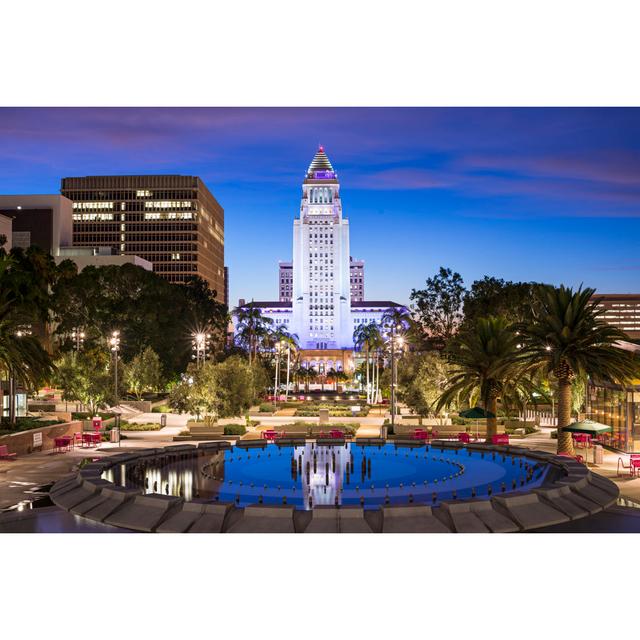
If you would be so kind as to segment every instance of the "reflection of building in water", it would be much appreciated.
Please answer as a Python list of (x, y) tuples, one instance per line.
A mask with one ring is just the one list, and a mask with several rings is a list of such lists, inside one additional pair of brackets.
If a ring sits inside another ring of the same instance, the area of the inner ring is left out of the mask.
[(313, 506), (320, 505), (333, 505), (341, 503), (341, 493), (345, 475), (348, 479), (353, 470), (353, 461), (350, 446), (315, 446), (310, 443), (303, 446), (295, 447), (292, 463), (292, 471), (295, 465), (297, 474), (300, 475), (303, 492), (303, 504), (308, 507), (310, 498)]
[(213, 463), (212, 467), (221, 478), (224, 473), (224, 456), (222, 452), (202, 459), (190, 457), (183, 459), (171, 460), (166, 458), (142, 460), (132, 465), (126, 465), (126, 477), (124, 470), (125, 466), (115, 474), (111, 473), (110, 477), (104, 476), (107, 480), (125, 485), (128, 481), (130, 485), (141, 487), (146, 495), (154, 493), (183, 497), (187, 501), (205, 496), (214, 490), (215, 478), (207, 477), (201, 472), (201, 466), (198, 462)]

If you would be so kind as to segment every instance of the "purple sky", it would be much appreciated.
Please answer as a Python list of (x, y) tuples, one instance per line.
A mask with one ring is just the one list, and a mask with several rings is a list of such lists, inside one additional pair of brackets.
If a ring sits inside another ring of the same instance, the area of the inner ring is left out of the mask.
[(298, 211), (301, 181), (318, 144), (322, 143), (341, 179), (344, 214), (350, 219), (352, 256), (366, 260), (366, 297), (407, 302), (411, 287), (418, 287), (443, 264), (460, 272), (468, 285), (486, 274), (511, 279), (593, 286), (604, 292), (639, 292), (640, 261), (640, 109), (445, 109), (441, 108), (267, 109), (82, 109), (0, 109), (0, 193), (57, 193), (61, 177), (106, 174), (174, 173), (200, 175), (225, 209), (226, 260), (230, 270), (231, 298), (276, 299), (277, 261), (291, 259), (292, 221)]

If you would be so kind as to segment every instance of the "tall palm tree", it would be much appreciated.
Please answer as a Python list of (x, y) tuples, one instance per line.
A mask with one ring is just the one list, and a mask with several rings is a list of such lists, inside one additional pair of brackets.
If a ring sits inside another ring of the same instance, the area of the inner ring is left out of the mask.
[(639, 367), (637, 358), (631, 353), (616, 347), (615, 343), (629, 338), (623, 331), (606, 323), (602, 317), (604, 310), (598, 309), (592, 296), (596, 289), (580, 287), (577, 291), (564, 286), (537, 285), (531, 321), (520, 326), (526, 356), (531, 364), (541, 369), (544, 373), (553, 375), (557, 385), (558, 427), (558, 452), (573, 455), (574, 451), (571, 434), (561, 430), (571, 423), (572, 381), (577, 375), (586, 375), (599, 382), (625, 384), (638, 375)]
[(297, 350), (298, 346), (298, 338), (297, 334), (291, 334), (282, 324), (270, 332), (270, 342), (272, 342), (274, 346), (279, 343), (280, 347), (277, 351), (277, 356), (279, 359), (282, 348), (286, 349), (287, 357), (286, 390), (285, 395), (288, 400), (291, 365), (291, 352)]
[(26, 253), (16, 249), (9, 255), (0, 246), (0, 372), (5, 373), (10, 382), (10, 420), (15, 423), (14, 402), (14, 382), (18, 381), (33, 389), (54, 371), (50, 356), (38, 338), (28, 328), (32, 320), (46, 320), (48, 316), (49, 292), (49, 285), (54, 276), (55, 264), (51, 270), (49, 262), (53, 262), (50, 256), (42, 257), (43, 252), (35, 248), (29, 249)]
[(357, 349), (365, 348), (366, 376), (367, 398), (367, 403), (374, 403), (377, 399), (377, 395), (379, 372), (379, 358), (380, 352), (384, 344), (380, 328), (374, 321), (367, 324), (359, 325), (354, 332), (354, 343)]
[(367, 403), (370, 403), (370, 390), (369, 367), (370, 354), (369, 351), (369, 344), (370, 324), (360, 324), (354, 331), (353, 337), (355, 348), (358, 350), (365, 349), (365, 359), (366, 383)]
[(272, 320), (263, 316), (259, 308), (252, 304), (243, 306), (239, 306), (234, 309), (233, 314), (236, 318), (236, 332), (240, 344), (247, 348), (249, 356), (249, 364), (257, 357), (259, 345), (265, 338), (268, 334), (268, 327), (272, 324)]
[(373, 355), (372, 371), (373, 373), (373, 392), (372, 399), (373, 403), (377, 403), (380, 393), (380, 364), (385, 346), (385, 341), (380, 326), (375, 323), (372, 323), (368, 326), (370, 327), (368, 340), (369, 342), (369, 348)]
[(440, 410), (461, 395), (467, 398), (479, 397), (486, 411), (494, 417), (487, 417), (487, 442), (497, 431), (497, 403), (499, 398), (515, 397), (514, 387), (524, 384), (526, 368), (522, 351), (518, 347), (519, 338), (513, 326), (503, 317), (478, 318), (474, 331), (459, 334), (449, 346), (449, 356), (453, 369), (448, 385), (437, 401), (436, 410)]

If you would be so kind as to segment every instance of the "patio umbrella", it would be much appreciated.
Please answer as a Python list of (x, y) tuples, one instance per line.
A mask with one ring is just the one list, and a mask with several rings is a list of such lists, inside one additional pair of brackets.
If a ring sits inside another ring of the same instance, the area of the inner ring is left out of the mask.
[(581, 421), (575, 422), (561, 429), (566, 432), (581, 433), (596, 435), (607, 432), (612, 431), (612, 427), (601, 423), (586, 419)]
[(472, 408), (464, 410), (459, 412), (459, 416), (465, 418), (479, 419), (490, 418), (495, 418), (496, 416), (492, 412), (488, 411), (481, 407), (476, 406)]
[[(576, 433), (587, 434), (593, 436), (603, 433), (612, 431), (612, 427), (601, 423), (586, 419), (581, 421), (574, 422), (567, 426), (562, 428), (562, 431)], [(595, 462), (595, 448), (594, 450), (594, 464)]]
[(492, 412), (488, 411), (481, 407), (477, 406), (472, 408), (464, 410), (459, 412), (459, 416), (465, 418), (476, 419), (476, 440), (478, 439), (479, 431), (478, 420), (488, 418), (495, 418), (496, 416)]

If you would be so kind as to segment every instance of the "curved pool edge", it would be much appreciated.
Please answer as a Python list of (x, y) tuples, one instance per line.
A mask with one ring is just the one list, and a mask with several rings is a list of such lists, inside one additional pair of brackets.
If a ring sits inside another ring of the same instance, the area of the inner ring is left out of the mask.
[[(572, 459), (542, 451), (511, 446), (467, 445), (468, 448), (530, 458), (548, 463), (558, 472), (539, 487), (532, 490), (495, 495), (488, 499), (446, 501), (435, 507), (425, 504), (383, 506), (369, 511), (357, 506), (316, 507), (311, 511), (300, 511), (291, 506), (255, 505), (242, 508), (230, 503), (187, 502), (178, 497), (158, 494), (144, 494), (141, 489), (119, 487), (101, 477), (104, 472), (115, 465), (157, 455), (173, 456), (176, 460), (193, 453), (196, 449), (213, 451), (232, 447), (229, 443), (220, 441), (170, 446), (114, 455), (86, 466), (78, 472), (55, 483), (50, 490), (51, 500), (59, 507), (83, 518), (130, 530), (147, 532), (198, 533), (303, 533), (373, 532), (392, 533), (476, 533), (529, 531), (590, 516), (616, 503), (620, 491), (615, 483), (590, 471), (586, 466)], [(433, 449), (459, 448), (457, 443), (441, 441), (430, 444)], [(258, 442), (254, 446), (266, 446)]]

